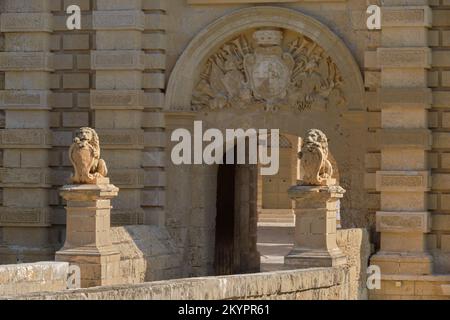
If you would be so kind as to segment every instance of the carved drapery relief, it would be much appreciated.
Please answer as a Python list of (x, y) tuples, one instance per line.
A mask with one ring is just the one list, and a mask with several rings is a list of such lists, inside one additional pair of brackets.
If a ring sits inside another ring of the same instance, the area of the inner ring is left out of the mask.
[(250, 42), (247, 35), (241, 35), (224, 45), (208, 60), (193, 94), (192, 105), (193, 110), (200, 110), (205, 109), (214, 110), (228, 108), (245, 108), (253, 106), (262, 107), (267, 111), (275, 111), (282, 108), (288, 108), (300, 111), (308, 110), (315, 105), (328, 106), (331, 99), (337, 104), (346, 103), (341, 90), (343, 81), (337, 66), (321, 47), (305, 36), (299, 36), (294, 40), (286, 40), (284, 35), (286, 31), (273, 29), (265, 29), (255, 31)]

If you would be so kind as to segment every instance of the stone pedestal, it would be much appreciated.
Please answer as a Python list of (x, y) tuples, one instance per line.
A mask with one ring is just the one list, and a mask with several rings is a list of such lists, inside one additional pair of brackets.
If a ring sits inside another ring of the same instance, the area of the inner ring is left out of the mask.
[(295, 202), (296, 225), (295, 228), (295, 244), (294, 248), (285, 258), (285, 265), (288, 267), (302, 268), (325, 267), (330, 267), (345, 264), (347, 259), (338, 247), (336, 240), (336, 215), (339, 208), (338, 204), (338, 200), (343, 197), (345, 190), (338, 186), (325, 187), (317, 186), (294, 186), (289, 191), (289, 195)]
[(111, 199), (117, 196), (119, 189), (110, 183), (109, 179), (105, 178), (101, 178), (96, 185), (70, 185), (64, 186), (61, 190), (61, 195), (67, 202), (66, 210), (67, 212), (67, 218), (66, 241), (64, 247), (56, 253), (56, 260), (70, 263), (79, 266), (81, 270), (81, 285), (83, 288), (118, 284), (120, 280), (120, 256), (119, 251), (113, 247), (110, 236), (110, 221)]

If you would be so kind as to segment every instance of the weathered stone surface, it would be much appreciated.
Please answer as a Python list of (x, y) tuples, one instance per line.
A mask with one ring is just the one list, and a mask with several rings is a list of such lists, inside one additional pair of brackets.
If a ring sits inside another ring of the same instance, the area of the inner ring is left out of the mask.
[(108, 173), (108, 170), (106, 166), (106, 162), (99, 157), (101, 156), (100, 141), (97, 132), (91, 128), (84, 127), (78, 130), (73, 143), (69, 150), (69, 157), (74, 168), (74, 173), (72, 177), (72, 183), (77, 184), (97, 184), (97, 181), (106, 178)]
[(143, 52), (139, 51), (122, 50), (110, 51), (104, 50), (102, 51), (96, 51), (92, 52), (91, 61), (91, 65), (93, 69), (98, 70), (140, 70), (140, 71), (144, 70), (145, 58)]
[(377, 231), (382, 232), (417, 232), (426, 233), (430, 232), (431, 228), (431, 218), (430, 213), (426, 212), (421, 213), (419, 212), (377, 212)]
[(113, 109), (130, 110), (134, 108), (139, 110), (143, 108), (143, 91), (137, 90), (96, 90), (91, 92), (91, 105), (93, 109), (104, 109), (111, 110)]
[(111, 199), (115, 198), (118, 194), (119, 189), (113, 185), (109, 184), (109, 178), (97, 178), (94, 184), (65, 185), (61, 190), (61, 195), (67, 203), (66, 209), (67, 213), (67, 219), (66, 240), (63, 248), (58, 251), (55, 256), (56, 260), (66, 262), (77, 265), (81, 271), (81, 287), (85, 288), (92, 287), (118, 284), (121, 283), (120, 264), (120, 254), (117, 249), (112, 244), (110, 236), (111, 223), (110, 222)]
[(181, 260), (180, 253), (173, 240), (167, 231), (164, 227), (150, 226), (128, 226), (112, 228), (111, 233), (111, 238), (114, 246), (117, 247), (121, 255), (121, 268), (122, 278), (124, 283), (135, 284), (144, 282), (166, 280), (170, 279), (176, 274), (180, 274)]
[(13, 265), (0, 265), (0, 297), (9, 296), (17, 296), (37, 292), (42, 292), (61, 291), (67, 289), (67, 279), (69, 272), (69, 264), (62, 262), (39, 262), (41, 263)]
[(44, 52), (0, 52), (0, 69), (7, 71), (52, 71), (53, 67), (52, 54)]
[[(342, 202), (342, 224), (370, 227), (376, 244), (374, 211), (378, 211), (382, 249), (394, 254), (378, 259), (388, 272), (403, 273), (431, 272), (431, 259), (425, 254), (413, 258), (403, 257), (405, 252), (422, 251), (429, 244), (435, 264), (434, 272), (448, 273), (448, 195), (450, 188), (448, 156), (450, 119), (449, 26), (448, 1), (386, 1), (382, 4), (383, 26), (381, 31), (366, 30), (367, 5), (360, 1), (275, 1), (269, 5), (267, 1), (213, 0), (168, 1), (156, 0), (105, 0), (91, 1), (5, 0), (1, 2), (0, 31), (0, 92), (1, 164), (0, 263), (52, 258), (55, 247), (60, 247), (57, 234), (64, 223), (63, 202), (56, 194), (56, 188), (68, 178), (70, 163), (67, 154), (74, 127), (92, 126), (99, 130), (105, 149), (103, 156), (111, 167), (111, 179), (124, 190), (113, 203), (112, 221), (118, 224), (153, 223), (167, 229), (178, 250), (155, 262), (155, 279), (204, 274), (212, 264), (217, 192), (217, 168), (175, 167), (170, 162), (170, 132), (185, 125), (173, 118), (202, 119), (210, 128), (277, 128), (296, 137), (304, 136), (306, 127), (318, 127), (329, 135), (330, 159), (337, 179), (348, 191)], [(391, 281), (378, 296), (442, 297), (439, 280), (425, 279), (404, 282), (402, 291)], [(290, 111), (264, 114), (241, 108), (239, 102), (246, 101), (249, 87), (252, 97), (270, 110), (288, 99), (291, 106), (305, 108), (300, 116)], [(194, 88), (205, 79), (212, 89), (199, 97), (220, 106), (225, 100), (235, 107), (213, 111), (207, 109), (191, 114)], [(77, 3), (83, 11), (81, 32), (67, 31), (65, 7)], [(283, 293), (282, 297), (309, 298), (336, 297), (338, 288), (325, 292)], [(431, 234), (425, 235), (426, 223), (416, 216), (428, 216), (427, 210), (433, 210)], [(240, 44), (248, 59), (240, 55), (234, 40), (246, 38), (249, 46)], [(219, 68), (212, 76), (207, 68), (211, 57)], [(93, 260), (92, 274), (99, 275), (98, 263)], [(183, 269), (175, 268), (182, 256)], [(249, 201), (244, 204), (253, 210), (255, 205)], [(312, 224), (314, 231), (321, 230), (319, 224)], [(427, 194), (432, 183), (433, 193)], [(278, 189), (288, 189), (283, 183)]]
[(135, 30), (144, 31), (144, 13), (141, 11), (123, 11), (98, 11), (93, 13), (93, 27), (97, 30)]
[(377, 174), (377, 191), (396, 192), (409, 192), (426, 191), (430, 190), (429, 172), (399, 171), (378, 171)]
[(0, 28), (1, 32), (51, 32), (52, 30), (51, 20), (52, 18), (51, 14), (47, 13), (3, 13), (0, 17)]
[(268, 273), (205, 278), (175, 280), (134, 285), (99, 288), (69, 292), (51, 293), (44, 295), (32, 295), (16, 297), (18, 299), (36, 300), (34, 299), (59, 300), (162, 300), (166, 299), (181, 300), (215, 300), (238, 299), (269, 299), (330, 300), (349, 299), (347, 287), (349, 279), (349, 269), (337, 268), (323, 268), (295, 271), (283, 271)]
[(382, 11), (382, 25), (385, 27), (430, 27), (432, 19), (432, 12), (429, 6), (410, 6), (406, 7), (398, 6), (390, 6), (388, 7), (384, 7)]

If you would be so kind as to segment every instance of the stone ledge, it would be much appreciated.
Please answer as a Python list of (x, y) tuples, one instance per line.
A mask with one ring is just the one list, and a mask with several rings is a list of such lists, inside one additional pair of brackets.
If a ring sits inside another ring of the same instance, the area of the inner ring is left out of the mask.
[[(111, 225), (117, 226), (121, 226), (136, 225), (142, 224), (142, 219), (144, 214), (144, 210), (142, 208), (140, 209), (114, 209), (111, 213)], [(123, 185), (121, 188), (124, 189)]]
[(381, 286), (381, 290), (374, 290), (370, 291), (370, 300), (394, 300), (405, 299), (410, 300), (449, 299), (450, 277), (445, 275), (400, 275), (382, 275)]
[(51, 148), (52, 142), (52, 134), (50, 130), (44, 129), (4, 129), (0, 131), (0, 148), (9, 149), (24, 149), (28, 148), (33, 149), (47, 149)]
[(422, 108), (429, 109), (433, 101), (432, 91), (428, 88), (385, 88), (379, 88), (377, 92), (377, 97), (381, 108), (397, 107), (414, 108)]
[(115, 169), (110, 172), (111, 181), (122, 189), (132, 188), (133, 189), (144, 189), (144, 169)]
[(244, 299), (269, 297), (275, 300), (279, 295), (281, 299), (288, 293), (294, 298), (301, 298), (306, 291), (310, 291), (311, 299), (320, 291), (321, 299), (348, 299), (349, 269), (342, 267), (333, 268), (316, 268), (304, 270), (295, 270), (253, 274), (185, 279), (156, 282), (133, 285), (114, 286), (55, 293), (37, 294), (26, 295), (14, 298), (24, 300), (98, 300), (114, 300), (118, 299), (127, 300), (162, 300), (166, 299), (183, 300), (206, 300)]
[(408, 253), (402, 252), (384, 252), (380, 251), (371, 258), (371, 265), (379, 266), (383, 275), (393, 275), (393, 276), (406, 274), (418, 276), (421, 275), (432, 275), (432, 262), (433, 258), (430, 254), (417, 252), (418, 253), (412, 252)]
[(52, 188), (51, 179), (51, 173), (50, 169), (40, 168), (0, 168), (0, 187), (27, 188)]
[(64, 290), (67, 286), (67, 278), (69, 271), (69, 263), (51, 262), (39, 262), (38, 263), (11, 265), (0, 265), (0, 296), (25, 294), (33, 292), (38, 292)]
[(401, 233), (416, 232), (427, 233), (431, 231), (431, 217), (429, 212), (380, 212), (382, 211), (376, 213), (376, 224), (377, 232), (390, 232)]
[(145, 55), (143, 51), (135, 50), (105, 50), (103, 51), (92, 51), (91, 60), (91, 65), (93, 70), (105, 70), (109, 71), (132, 70), (143, 71), (145, 68)]
[(431, 62), (432, 58), (431, 49), (427, 47), (404, 47), (400, 48), (378, 48), (377, 55), (377, 59), (380, 68), (431, 68)]
[(98, 129), (98, 133), (102, 142), (103, 147), (105, 150), (110, 149), (144, 149), (144, 131), (138, 129), (134, 130), (130, 129), (122, 129), (118, 130), (108, 129)]
[(22, 110), (26, 111), (31, 110), (49, 110), (52, 103), (52, 96), (51, 91), (43, 90), (4, 90), (0, 92), (0, 109), (7, 110)]
[(430, 191), (430, 171), (378, 171), (376, 174), (376, 190), (380, 192), (426, 192)]
[(7, 226), (22, 227), (46, 227), (50, 226), (50, 220), (49, 222), (50, 212), (50, 208), (29, 208), (7, 207), (0, 207), (0, 226), (3, 227)]
[(379, 135), (380, 143), (381, 148), (406, 148), (419, 149), (430, 150), (432, 145), (432, 138), (431, 131), (426, 129), (402, 129), (381, 129), (378, 131)]
[(52, 32), (52, 15), (48, 13), (4, 13), (0, 15), (0, 31), (3, 32), (48, 32), (48, 33)]
[(382, 7), (382, 27), (431, 27), (432, 23), (432, 10), (427, 6), (410, 6), (404, 5), (406, 6)]
[(93, 29), (98, 30), (131, 30), (144, 31), (144, 26), (145, 15), (142, 11), (132, 10), (128, 11), (124, 10), (125, 11), (93, 11)]
[(142, 110), (143, 100), (143, 90), (92, 90), (90, 95), (91, 103), (91, 108), (99, 110), (104, 109), (111, 110), (109, 109), (120, 110)]
[(53, 71), (53, 54), (46, 52), (0, 52), (0, 69), (4, 71), (49, 71), (47, 72)]

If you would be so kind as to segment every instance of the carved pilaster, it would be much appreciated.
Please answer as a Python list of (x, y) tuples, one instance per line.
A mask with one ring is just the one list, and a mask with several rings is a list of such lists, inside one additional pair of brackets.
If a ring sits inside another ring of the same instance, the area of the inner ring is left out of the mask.
[(97, 11), (93, 11), (93, 27), (96, 32), (96, 50), (91, 53), (91, 63), (92, 69), (96, 70), (96, 90), (91, 91), (91, 107), (95, 112), (95, 126), (102, 141), (105, 160), (110, 163), (110, 175), (113, 183), (117, 184), (122, 191), (118, 198), (114, 200), (114, 211), (111, 218), (113, 224), (137, 224), (142, 221), (141, 194), (144, 183), (144, 173), (141, 167), (141, 159), (144, 146), (144, 133), (142, 129), (143, 107), (145, 99), (143, 89), (143, 72), (146, 62), (146, 57), (142, 50), (143, 32), (145, 24), (145, 18), (141, 1), (123, 1), (115, 2), (101, 0), (97, 2)]
[(143, 118), (144, 140), (145, 145), (142, 165), (144, 169), (144, 190), (142, 196), (144, 213), (143, 224), (165, 225), (166, 173), (164, 160), (162, 156), (165, 151), (166, 143), (166, 124), (164, 114), (161, 109), (164, 107), (165, 91), (166, 49), (166, 33), (167, 7), (169, 2), (164, 0), (156, 0), (144, 2), (144, 10), (146, 19), (145, 32), (143, 36), (143, 49), (145, 53), (145, 59), (146, 63), (143, 78), (144, 98), (145, 100)]
[[(427, 210), (427, 193), (430, 189), (430, 172), (427, 161), (427, 152), (431, 147), (431, 137), (428, 127), (428, 109), (431, 104), (431, 92), (428, 88), (427, 71), (431, 66), (431, 52), (428, 46), (428, 29), (431, 25), (431, 12), (430, 8), (415, 1), (413, 5), (398, 6), (395, 1), (386, 1), (383, 8), (382, 47), (378, 48), (377, 55), (378, 64), (381, 69), (381, 84), (378, 90), (378, 100), (381, 110), (382, 128), (380, 132), (381, 141), (381, 169), (376, 174), (376, 188), (381, 194), (381, 209), (377, 214), (377, 231), (381, 233), (381, 247), (378, 253), (371, 259), (371, 263), (380, 267), (383, 276), (416, 275), (432, 274), (432, 257), (426, 250), (425, 236), (430, 230), (430, 216)], [(408, 36), (415, 33), (414, 37)]]

